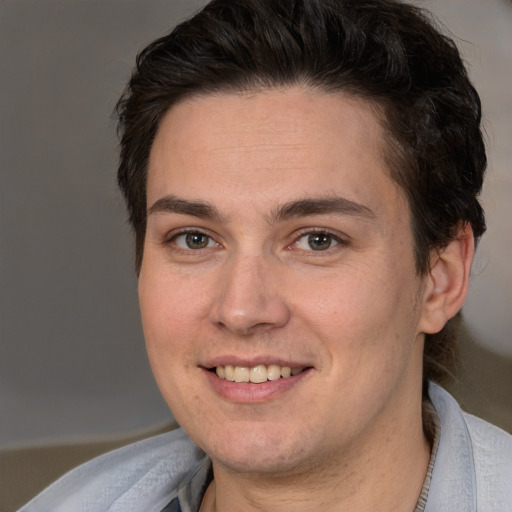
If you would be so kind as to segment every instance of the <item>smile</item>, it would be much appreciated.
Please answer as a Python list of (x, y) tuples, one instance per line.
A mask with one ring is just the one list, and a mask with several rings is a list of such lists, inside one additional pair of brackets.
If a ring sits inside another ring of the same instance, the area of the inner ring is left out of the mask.
[(291, 368), (287, 366), (282, 366), (275, 364), (271, 364), (267, 366), (262, 364), (252, 367), (236, 366), (232, 365), (218, 366), (213, 369), (219, 378), (227, 381), (239, 383), (263, 383), (269, 381), (275, 381), (282, 378), (286, 379), (299, 374), (305, 370), (305, 368)]

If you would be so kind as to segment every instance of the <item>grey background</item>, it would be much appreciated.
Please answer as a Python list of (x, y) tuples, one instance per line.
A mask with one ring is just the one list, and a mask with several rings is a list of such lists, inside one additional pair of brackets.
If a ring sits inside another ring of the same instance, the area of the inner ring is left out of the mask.
[[(132, 260), (132, 240), (125, 221), (124, 208), (115, 186), (116, 149), (115, 124), (109, 117), (128, 77), (137, 52), (203, 3), (198, 0), (0, 0), (0, 448), (4, 448), (113, 435), (167, 422), (172, 418), (157, 390), (146, 359), (136, 300), (136, 285)], [(506, 0), (438, 0), (420, 2), (435, 11), (457, 37), (483, 99), (491, 167), (484, 198), (490, 229), (479, 249), (471, 292), (465, 311), (468, 330), (477, 344), (506, 361), (512, 360), (512, 182), (510, 166), (512, 159), (512, 4)]]

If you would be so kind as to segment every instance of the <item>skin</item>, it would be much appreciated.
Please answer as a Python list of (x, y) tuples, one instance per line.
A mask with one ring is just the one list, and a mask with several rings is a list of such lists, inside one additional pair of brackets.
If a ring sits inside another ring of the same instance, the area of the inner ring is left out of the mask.
[[(161, 391), (176, 417), (193, 440), (213, 459), (214, 478), (203, 503), (203, 510), (404, 510), (413, 510), (424, 480), (430, 449), (422, 431), (421, 404), (423, 333), (438, 331), (462, 304), (472, 246), (467, 232), (435, 260), (432, 273), (421, 277), (415, 271), (410, 213), (404, 195), (389, 176), (384, 163), (382, 129), (374, 112), (364, 101), (298, 87), (241, 94), (222, 94), (193, 97), (174, 106), (163, 118), (150, 154), (147, 189), (148, 222), (138, 288), (149, 360)], [(290, 381), (263, 384), (227, 384), (208, 371), (213, 365), (230, 363), (244, 365), (279, 363), (308, 369)], [(185, 231), (192, 231), (204, 248), (190, 247)], [(321, 250), (312, 250), (310, 234), (322, 237)], [(315, 201), (317, 212), (304, 200)]]

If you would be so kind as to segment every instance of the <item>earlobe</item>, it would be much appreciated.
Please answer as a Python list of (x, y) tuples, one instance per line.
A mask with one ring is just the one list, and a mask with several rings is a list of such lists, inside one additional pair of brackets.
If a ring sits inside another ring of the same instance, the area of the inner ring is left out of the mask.
[(468, 223), (460, 227), (456, 237), (444, 248), (432, 254), (430, 270), (426, 279), (423, 308), (422, 314), (419, 325), (420, 332), (432, 334), (440, 331), (449, 319), (453, 317), (460, 309), (467, 295), (469, 280), (474, 253), (474, 238), (472, 228)]

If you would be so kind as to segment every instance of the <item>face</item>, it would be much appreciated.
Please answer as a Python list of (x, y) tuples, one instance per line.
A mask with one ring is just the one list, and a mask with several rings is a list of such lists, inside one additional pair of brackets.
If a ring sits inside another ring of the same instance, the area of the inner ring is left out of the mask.
[(409, 209), (401, 192), (387, 174), (383, 156), (383, 132), (375, 115), (364, 101), (297, 88), (242, 95), (229, 94), (195, 97), (175, 105), (163, 119), (150, 154), (147, 189), (148, 217), (139, 291), (144, 330), (152, 368), (164, 398), (191, 438), (211, 456), (215, 464), (239, 471), (280, 473), (350, 456), (418, 413), (421, 400), (421, 370), (423, 337), (420, 333), (423, 285), (415, 271)]

